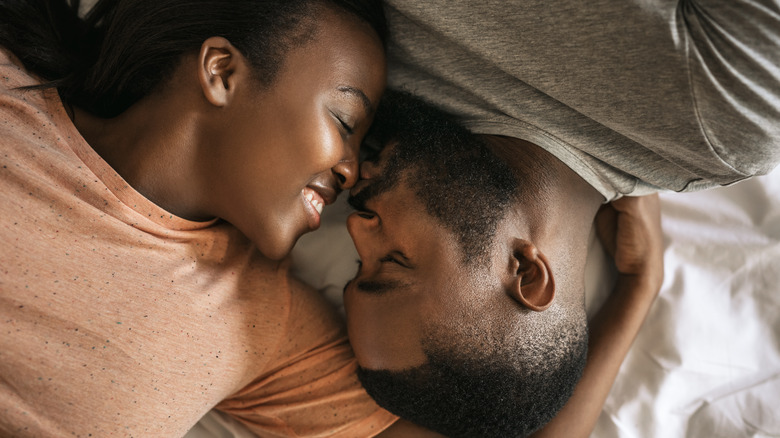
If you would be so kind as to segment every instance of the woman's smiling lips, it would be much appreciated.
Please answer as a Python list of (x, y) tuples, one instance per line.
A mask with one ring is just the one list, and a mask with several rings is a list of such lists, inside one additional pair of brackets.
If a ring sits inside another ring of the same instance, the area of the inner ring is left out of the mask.
[(337, 195), (336, 190), (330, 187), (318, 184), (311, 184), (303, 189), (301, 193), (304, 201), (304, 206), (308, 214), (308, 225), (311, 230), (315, 230), (320, 227), (321, 215), (325, 205), (328, 205), (334, 202)]

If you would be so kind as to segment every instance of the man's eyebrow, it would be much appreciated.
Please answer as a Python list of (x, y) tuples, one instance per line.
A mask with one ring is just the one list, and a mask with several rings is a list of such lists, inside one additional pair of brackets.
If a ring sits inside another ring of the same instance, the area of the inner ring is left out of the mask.
[(338, 90), (345, 93), (354, 95), (360, 99), (365, 109), (368, 114), (372, 114), (374, 110), (373, 106), (370, 100), (362, 90), (349, 86), (339, 86)]
[(393, 280), (381, 281), (374, 281), (368, 280), (366, 281), (360, 281), (355, 285), (359, 291), (366, 293), (379, 295), (399, 289), (409, 287), (409, 284), (402, 282)]

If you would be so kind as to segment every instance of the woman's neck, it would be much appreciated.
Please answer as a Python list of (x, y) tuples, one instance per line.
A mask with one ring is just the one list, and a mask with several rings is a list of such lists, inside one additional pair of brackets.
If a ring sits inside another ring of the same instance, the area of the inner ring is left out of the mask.
[(92, 148), (133, 188), (163, 209), (183, 218), (194, 220), (205, 220), (211, 218), (199, 212), (198, 208), (200, 197), (194, 170), (196, 150), (195, 122), (196, 115), (185, 110), (187, 106), (180, 103), (175, 109), (169, 104), (177, 99), (155, 96), (144, 98), (116, 117), (108, 119), (98, 117), (78, 107), (72, 107), (72, 120), (77, 129)]

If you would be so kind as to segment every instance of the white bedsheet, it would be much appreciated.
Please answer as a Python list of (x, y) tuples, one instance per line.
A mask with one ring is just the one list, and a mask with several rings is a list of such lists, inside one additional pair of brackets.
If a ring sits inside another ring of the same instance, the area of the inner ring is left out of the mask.
[(662, 214), (665, 237), (665, 279), (662, 291), (623, 366), (594, 432), (593, 437), (780, 437), (780, 169), (771, 174), (728, 187), (699, 193), (662, 195)]
[[(665, 246), (666, 273), (663, 288), (619, 374), (592, 436), (596, 438), (699, 437), (780, 437), (780, 169), (771, 174), (740, 183), (734, 186), (689, 194), (665, 194), (661, 196)], [(357, 256), (342, 222), (349, 209), (342, 201), (326, 211), (321, 231), (303, 237), (294, 254), (300, 277), (321, 290), (338, 305), (343, 284), (355, 272)], [(612, 269), (599, 244), (593, 238), (588, 263), (586, 282), (589, 313), (593, 313), (611, 286)], [(251, 436), (234, 422), (212, 412), (187, 434), (187, 438), (227, 438)]]

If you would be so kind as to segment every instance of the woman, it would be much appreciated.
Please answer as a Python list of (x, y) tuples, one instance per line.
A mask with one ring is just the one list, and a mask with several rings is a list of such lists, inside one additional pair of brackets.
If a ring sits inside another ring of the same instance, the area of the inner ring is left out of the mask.
[(370, 402), (355, 378), (354, 361), (339, 323), (319, 296), (289, 278), (283, 259), (300, 235), (318, 227), (322, 208), (357, 179), (357, 151), (384, 86), (384, 20), (379, 3), (355, 0), (285, 0), (269, 1), (139, 0), (99, 1), (83, 21), (77, 17), (78, 1), (0, 1), (0, 268), (0, 377), (0, 436), (181, 435), (214, 405), (242, 420), (261, 436), (374, 436), (396, 419)]
[[(380, 8), (357, 1), (342, 0), (333, 2), (339, 10), (325, 31), (316, 35), (319, 47), (305, 44), (314, 38), (316, 2), (179, 2), (99, 2), (82, 24), (62, 2), (38, 2), (42, 11), (28, 10), (38, 16), (9, 18), (2, 44), (20, 59), (27, 69), (47, 81), (42, 86), (56, 86), (74, 124), (87, 141), (130, 185), (170, 213), (192, 220), (226, 219), (247, 234), (268, 258), (283, 258), (301, 234), (318, 227), (320, 210), (343, 188), (351, 187), (357, 177), (357, 150), (384, 84), (383, 40), (385, 31)], [(298, 47), (305, 49), (285, 60), (286, 49)], [(45, 28), (39, 17), (49, 15), (51, 28)]]

